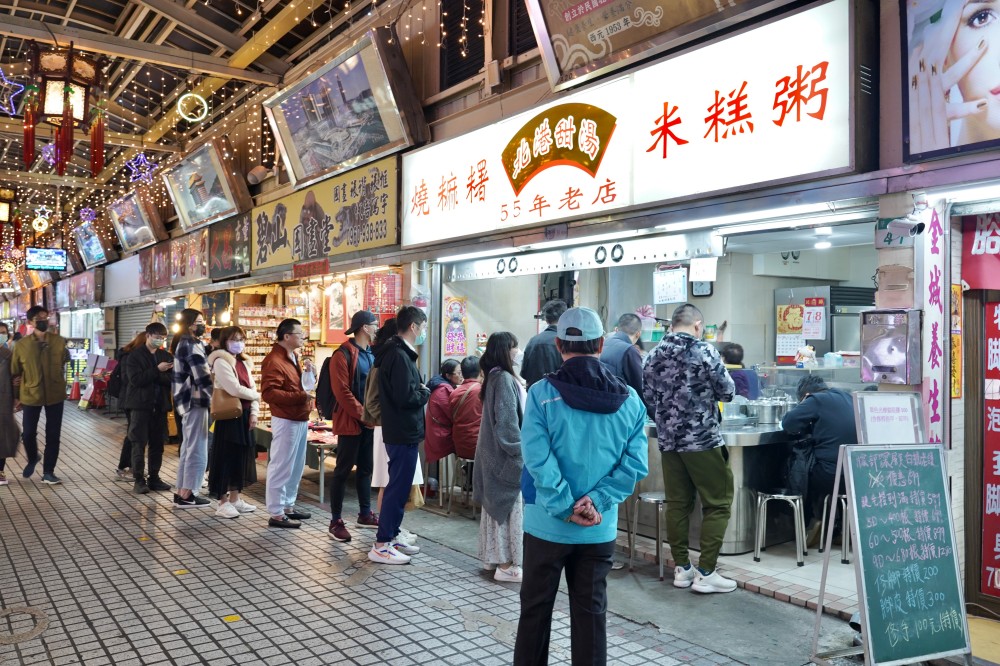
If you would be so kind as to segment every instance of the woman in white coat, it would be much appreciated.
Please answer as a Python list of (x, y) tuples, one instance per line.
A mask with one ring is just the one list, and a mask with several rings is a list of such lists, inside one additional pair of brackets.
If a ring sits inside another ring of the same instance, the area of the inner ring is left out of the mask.
[(209, 492), (219, 500), (216, 515), (222, 518), (237, 518), (240, 514), (254, 511), (256, 507), (244, 501), (240, 496), (241, 490), (257, 481), (256, 464), (256, 448), (252, 432), (258, 420), (260, 396), (254, 383), (252, 362), (243, 355), (245, 335), (241, 327), (231, 326), (223, 329), (220, 335), (220, 348), (208, 356), (208, 363), (213, 375), (215, 389), (222, 389), (241, 400), (243, 411), (237, 418), (216, 421), (214, 427), (214, 443), (209, 462)]

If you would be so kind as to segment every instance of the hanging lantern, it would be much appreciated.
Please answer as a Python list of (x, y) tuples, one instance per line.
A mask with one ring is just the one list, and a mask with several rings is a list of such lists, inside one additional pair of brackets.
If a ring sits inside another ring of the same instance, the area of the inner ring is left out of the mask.
[(95, 106), (100, 119), (91, 122), (91, 98), (98, 98), (102, 81), (105, 58), (96, 59), (82, 55), (76, 51), (72, 42), (68, 49), (55, 49), (41, 50), (33, 40), (28, 47), (28, 57), (32, 82), (28, 89), (25, 105), (24, 130), (24, 154), (26, 166), (30, 167), (34, 159), (35, 130), (39, 121), (44, 121), (57, 127), (54, 144), (56, 172), (62, 176), (71, 157), (75, 130), (78, 125), (86, 131), (94, 130), (91, 143), (91, 167), (98, 163), (103, 167), (104, 155), (102, 110)]

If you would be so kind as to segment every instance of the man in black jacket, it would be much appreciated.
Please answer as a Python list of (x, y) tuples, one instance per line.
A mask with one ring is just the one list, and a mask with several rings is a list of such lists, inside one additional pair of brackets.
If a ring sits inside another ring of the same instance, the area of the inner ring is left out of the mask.
[[(173, 364), (172, 356), (165, 349), (167, 330), (163, 323), (153, 322), (146, 327), (146, 344), (133, 350), (126, 359), (126, 372), (129, 386), (125, 405), (131, 412), (128, 437), (132, 444), (132, 467), (134, 479), (134, 493), (145, 494), (151, 490), (162, 491), (172, 488), (159, 478), (164, 446), (164, 437), (167, 429), (166, 416), (169, 409), (169, 401)], [(144, 475), (144, 456), (148, 443), (149, 477), (147, 481)]]
[(563, 360), (561, 355), (556, 346), (556, 325), (560, 317), (567, 309), (567, 304), (558, 298), (545, 303), (542, 308), (542, 316), (547, 324), (547, 328), (529, 340), (524, 350), (520, 373), (528, 388), (547, 374), (554, 372), (562, 366)]
[[(626, 313), (619, 318), (615, 333), (605, 340), (603, 350), (600, 355), (600, 361), (616, 376), (634, 389), (641, 398), (643, 397), (642, 360), (640, 353), (636, 346), (641, 336), (642, 328), (642, 320), (636, 314)], [(654, 414), (654, 409), (646, 403), (647, 414), (651, 419)]]
[(376, 539), (368, 557), (372, 562), (387, 564), (407, 564), (410, 560), (410, 556), (419, 552), (419, 547), (405, 544), (396, 540), (416, 470), (419, 443), (424, 437), (424, 408), (431, 394), (421, 379), (416, 363), (418, 356), (416, 349), (425, 342), (427, 331), (427, 316), (415, 306), (403, 306), (397, 314), (398, 334), (376, 350), (375, 367), (379, 369), (378, 376), (379, 400), (384, 441), (389, 463), (389, 480), (384, 492)]

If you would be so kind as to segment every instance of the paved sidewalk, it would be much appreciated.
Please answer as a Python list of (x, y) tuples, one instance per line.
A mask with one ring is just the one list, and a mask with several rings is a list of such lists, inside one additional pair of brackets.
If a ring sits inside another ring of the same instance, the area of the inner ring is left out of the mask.
[[(213, 510), (172, 510), (170, 492), (136, 496), (129, 485), (113, 482), (124, 422), (80, 411), (67, 402), (62, 452), (57, 470), (65, 485), (48, 488), (38, 478), (21, 479), (23, 456), (8, 463), (9, 486), (0, 488), (0, 606), (8, 615), (0, 618), (0, 664), (116, 664), (307, 665), (314, 664), (510, 664), (519, 605), (517, 585), (498, 584), (483, 575), (475, 558), (424, 537), (413, 566), (387, 567), (367, 563), (366, 553), (375, 534), (355, 528), (353, 542), (343, 545), (326, 537), (329, 514), (318, 510), (301, 530), (268, 530), (264, 510), (229, 521), (216, 518)], [(718, 664), (739, 663), (646, 622), (636, 622), (612, 613), (609, 617), (609, 662), (613, 664)], [(561, 595), (554, 618), (552, 664), (569, 664), (569, 631), (566, 596)], [(163, 478), (173, 481), (177, 447), (168, 445)], [(41, 635), (9, 645), (11, 634), (31, 634), (47, 621)], [(248, 499), (262, 506), (261, 483), (249, 491)], [(25, 606), (42, 615), (41, 619), (10, 611)]]

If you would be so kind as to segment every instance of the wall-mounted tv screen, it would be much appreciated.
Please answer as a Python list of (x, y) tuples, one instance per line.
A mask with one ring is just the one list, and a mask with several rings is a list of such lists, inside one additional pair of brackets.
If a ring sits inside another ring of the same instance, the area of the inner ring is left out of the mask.
[(67, 270), (67, 254), (66, 250), (57, 248), (49, 248), (27, 247), (25, 254), (25, 266), (27, 270), (50, 271), (63, 271)]

